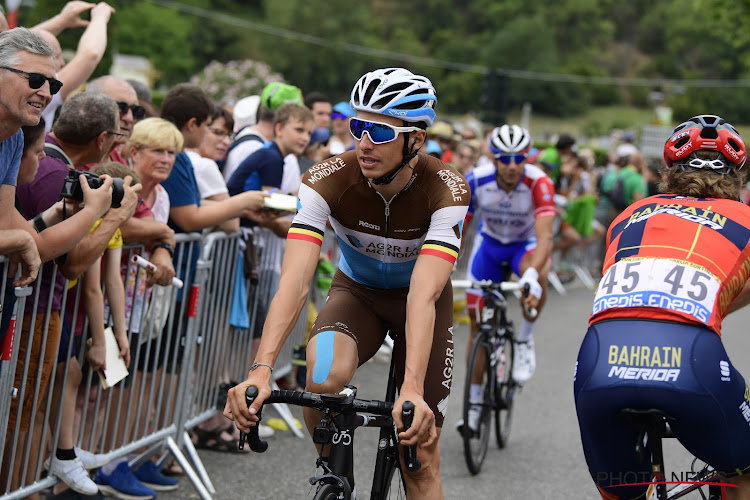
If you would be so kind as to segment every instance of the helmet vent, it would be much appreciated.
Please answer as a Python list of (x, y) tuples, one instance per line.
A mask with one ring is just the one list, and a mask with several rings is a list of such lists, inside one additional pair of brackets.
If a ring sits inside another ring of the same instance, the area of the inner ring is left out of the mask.
[[(381, 79), (373, 79), (369, 84), (367, 88), (365, 89), (364, 96), (361, 97), (361, 103), (366, 103), (370, 101), (373, 95), (381, 83)], [(373, 104), (372, 107), (378, 109), (383, 106), (381, 103), (379, 107), (377, 104)]]
[(690, 141), (690, 137), (688, 136), (687, 136), (679, 139), (673, 146), (674, 148), (678, 149), (680, 148), (688, 142)]
[(734, 151), (739, 152), (741, 149), (738, 143), (734, 140), (728, 137), (727, 142)]
[(708, 139), (717, 139), (718, 137), (718, 133), (715, 127), (704, 127), (701, 131), (700, 136), (701, 138)]

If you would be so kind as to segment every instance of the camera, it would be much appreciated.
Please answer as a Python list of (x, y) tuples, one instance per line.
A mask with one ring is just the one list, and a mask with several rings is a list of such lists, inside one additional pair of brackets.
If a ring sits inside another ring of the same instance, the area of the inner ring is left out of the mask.
[[(83, 191), (80, 183), (79, 176), (82, 175), (86, 178), (88, 185), (91, 189), (97, 189), (103, 185), (104, 181), (97, 175), (88, 171), (74, 170), (70, 170), (64, 182), (61, 193), (61, 197), (81, 201), (83, 201)], [(112, 186), (112, 195), (111, 208), (119, 208), (124, 195), (123, 179), (118, 178), (114, 178)]]

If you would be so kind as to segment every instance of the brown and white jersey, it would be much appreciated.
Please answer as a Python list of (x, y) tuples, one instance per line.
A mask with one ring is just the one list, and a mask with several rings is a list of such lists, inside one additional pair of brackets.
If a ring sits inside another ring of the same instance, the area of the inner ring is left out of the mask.
[(408, 287), (417, 257), (422, 254), (434, 255), (455, 264), (460, 246), (462, 228), (470, 198), (470, 191), (466, 180), (452, 167), (431, 156), (420, 154), (408, 185), (388, 201), (372, 187), (361, 171), (354, 151), (349, 151), (312, 166), (304, 175), (299, 192), (298, 210), (287, 238), (307, 240), (321, 245), (326, 224), (329, 220), (337, 236), (342, 253), (338, 267), (350, 278), (369, 287), (387, 289)]

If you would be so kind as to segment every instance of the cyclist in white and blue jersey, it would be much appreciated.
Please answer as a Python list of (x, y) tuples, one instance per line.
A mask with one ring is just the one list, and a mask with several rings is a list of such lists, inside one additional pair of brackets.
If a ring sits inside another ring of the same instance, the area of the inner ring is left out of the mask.
[[(523, 300), (526, 309), (541, 310), (545, 301), (553, 240), (553, 224), (555, 216), (554, 186), (550, 178), (537, 166), (527, 163), (528, 154), (532, 147), (532, 139), (528, 131), (517, 125), (506, 125), (494, 129), (489, 138), (489, 147), (494, 157), (494, 164), (477, 167), (466, 176), (472, 192), (467, 218), (467, 225), (476, 213), (481, 217), (478, 230), (474, 240), (467, 278), (474, 281), (486, 279), (498, 282), (510, 279), (505, 274), (506, 266), (520, 277), (520, 284), (530, 284), (530, 295)], [(532, 329), (535, 319), (525, 313), (517, 335), (512, 376), (519, 383), (527, 382), (533, 374), (536, 366)], [(476, 317), (482, 308), (482, 291), (469, 289), (467, 293), (467, 302), (470, 313), (472, 338), (478, 330)], [(481, 400), (481, 361), (472, 371), (472, 397)], [(470, 412), (470, 427), (475, 428), (478, 423), (478, 412)]]

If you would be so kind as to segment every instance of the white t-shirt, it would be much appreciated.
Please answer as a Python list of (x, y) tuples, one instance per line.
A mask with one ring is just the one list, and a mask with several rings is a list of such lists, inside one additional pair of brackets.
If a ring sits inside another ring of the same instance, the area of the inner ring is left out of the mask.
[(190, 159), (193, 166), (196, 179), (202, 199), (218, 194), (228, 193), (226, 183), (218, 166), (214, 160), (200, 156), (197, 152), (191, 151), (186, 151)]
[(156, 194), (155, 200), (151, 209), (154, 219), (159, 222), (167, 223), (169, 218), (170, 204), (169, 196), (166, 190), (158, 183), (155, 188)]

